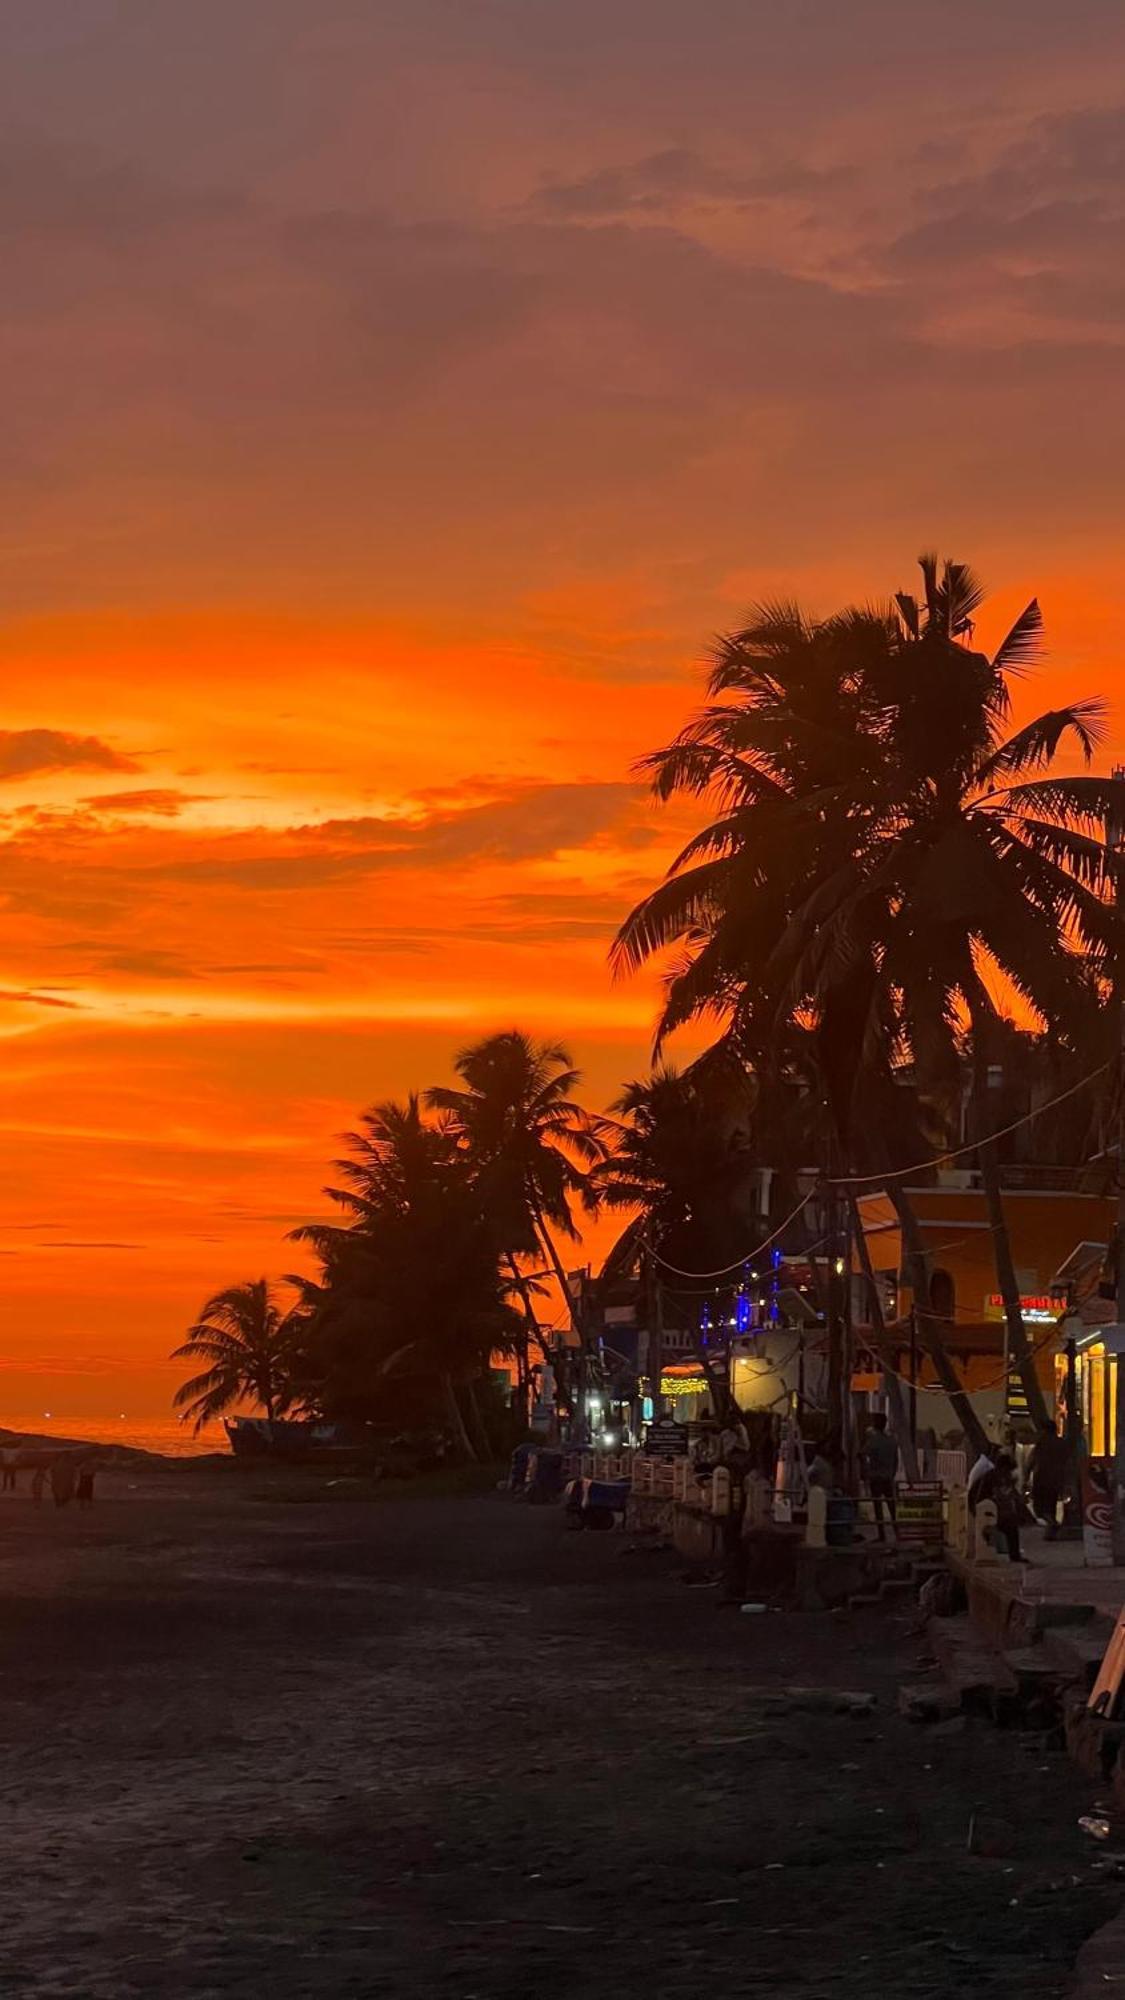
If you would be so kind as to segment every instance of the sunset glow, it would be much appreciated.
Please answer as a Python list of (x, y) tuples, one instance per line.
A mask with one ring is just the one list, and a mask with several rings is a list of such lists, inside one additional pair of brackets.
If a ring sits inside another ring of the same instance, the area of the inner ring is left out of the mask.
[(0, 30), (7, 268), (0, 823), (6, 845), (0, 983), (2, 1420), (165, 1419), (178, 1370), (164, 1358), (206, 1293), (231, 1280), (294, 1268), (285, 1231), (316, 1213), (339, 1135), (368, 1101), (446, 1077), (465, 1037), (514, 1022), (571, 1043), (597, 1109), (647, 1063), (653, 987), (609, 980), (613, 928), (671, 858), (688, 821), (650, 806), (630, 767), (686, 719), (707, 639), (757, 599), (794, 595), (816, 612), (906, 585), (924, 545), (975, 563), (992, 587), (984, 644), (1038, 594), (1051, 648), (1026, 704), (1121, 689), (1125, 618), (1118, 589), (1121, 440), (1120, 227), (1125, 23), (1097, 3), (952, 5), (921, 62), (917, 22), (884, 0), (833, 11), (648, 0), (447, 6), (440, 0), (135, 0), (9, 1)]

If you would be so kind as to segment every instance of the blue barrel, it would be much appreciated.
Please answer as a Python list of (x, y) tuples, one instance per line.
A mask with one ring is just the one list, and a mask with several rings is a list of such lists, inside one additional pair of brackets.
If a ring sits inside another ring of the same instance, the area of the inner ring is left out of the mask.
[(850, 1546), (854, 1541), (858, 1514), (857, 1503), (853, 1498), (843, 1495), (830, 1495), (827, 1502), (826, 1526), (825, 1533), (827, 1546)]

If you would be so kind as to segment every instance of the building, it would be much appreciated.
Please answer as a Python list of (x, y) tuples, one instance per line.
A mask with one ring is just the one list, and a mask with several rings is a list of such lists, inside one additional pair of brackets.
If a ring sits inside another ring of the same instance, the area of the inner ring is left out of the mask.
[[(1006, 1325), (995, 1273), (991, 1230), (978, 1173), (959, 1169), (939, 1171), (932, 1184), (906, 1188), (931, 1270), (929, 1308), (942, 1322), (943, 1340), (984, 1421), (996, 1427), (1019, 1410), (1018, 1384), (1010, 1397), (1006, 1387)], [(1023, 1321), (1049, 1405), (1059, 1389), (1059, 1354), (1068, 1334), (1061, 1324), (1067, 1305), (1067, 1287), (1060, 1274), (1077, 1243), (1107, 1243), (1113, 1228), (1114, 1200), (1082, 1169), (1009, 1165), (1001, 1170), (1004, 1208), (1020, 1290)], [(906, 1279), (898, 1218), (886, 1194), (879, 1192), (861, 1196), (863, 1227), (875, 1272), (895, 1293), (896, 1367), (917, 1385), (918, 1425), (943, 1434), (958, 1427), (948, 1399), (937, 1389), (932, 1366), (909, 1337), (912, 1292)]]

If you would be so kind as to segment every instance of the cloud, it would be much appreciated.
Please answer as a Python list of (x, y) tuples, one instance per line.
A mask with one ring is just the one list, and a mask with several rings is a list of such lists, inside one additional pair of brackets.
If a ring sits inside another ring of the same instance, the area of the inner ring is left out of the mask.
[(1039, 117), (976, 173), (938, 182), (919, 196), (919, 217), (888, 244), (881, 263), (887, 271), (914, 284), (924, 277), (930, 281), (930, 308), (961, 324), (971, 340), (990, 314), (1004, 344), (1014, 346), (1021, 335), (1058, 345), (1120, 340), (1125, 291), (1120, 274), (1125, 243), (1125, 202), (1121, 193), (1125, 164), (1125, 107)]
[(21, 730), (0, 730), (0, 779), (14, 779), (41, 772), (69, 769), (97, 769), (126, 772), (138, 769), (135, 760), (113, 749), (100, 739), (47, 728), (32, 728)]
[(13, 1002), (51, 1009), (57, 1009), (69, 1011), (83, 1011), (82, 1002), (50, 993), (20, 988), (0, 988), (0, 1002)]
[(36, 1246), (53, 1250), (139, 1251), (147, 1247), (140, 1243), (106, 1240), (55, 1239)]
[(115, 814), (137, 814), (168, 818), (178, 817), (188, 805), (201, 802), (206, 795), (186, 793), (173, 789), (150, 788), (110, 793), (88, 794), (79, 802), (94, 811)]
[(389, 870), (507, 864), (548, 859), (570, 849), (583, 848), (619, 829), (643, 840), (653, 836), (643, 829), (627, 829), (628, 819), (639, 798), (638, 788), (625, 782), (530, 784), (506, 796), (468, 809), (438, 812), (420, 821), (374, 816), (360, 816), (308, 824), (276, 838), (267, 849), (249, 853), (230, 839), (203, 856), (169, 861), (158, 869), (163, 878), (227, 884), (250, 889), (306, 889)]
[(794, 160), (781, 158), (750, 170), (718, 166), (689, 148), (679, 147), (653, 153), (624, 166), (602, 166), (569, 181), (547, 178), (532, 195), (528, 206), (544, 215), (578, 220), (627, 215), (653, 215), (684, 204), (732, 204), (737, 207), (752, 202), (811, 194), (830, 179), (839, 184), (839, 173), (828, 175)]

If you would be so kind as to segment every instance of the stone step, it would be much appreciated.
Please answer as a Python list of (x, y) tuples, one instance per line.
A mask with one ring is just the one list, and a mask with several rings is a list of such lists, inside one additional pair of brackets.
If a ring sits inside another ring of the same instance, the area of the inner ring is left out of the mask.
[(943, 1680), (936, 1677), (933, 1681), (902, 1684), (898, 1694), (898, 1709), (907, 1719), (921, 1723), (937, 1723), (959, 1714), (962, 1706), (960, 1695)]
[(994, 1700), (1015, 1694), (1019, 1688), (1016, 1675), (999, 1654), (990, 1647), (968, 1617), (958, 1616), (950, 1618), (932, 1617), (926, 1622), (931, 1644), (950, 1686), (961, 1698), (981, 1696)]
[(943, 1559), (919, 1559), (911, 1562), (909, 1566), (912, 1579), (916, 1587), (920, 1587), (934, 1576), (946, 1573), (948, 1566)]
[(1114, 1627), (1109, 1619), (1096, 1619), (1087, 1624), (1055, 1626), (1044, 1631), (1038, 1649), (1049, 1659), (1061, 1678), (1074, 1682), (1086, 1692), (1092, 1690)]
[(1001, 1656), (1003, 1664), (1015, 1677), (1020, 1684), (1040, 1688), (1059, 1683), (1063, 1676), (1042, 1645), (1034, 1645), (1029, 1647), (1005, 1649)]

